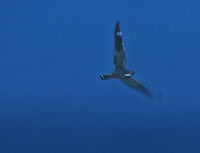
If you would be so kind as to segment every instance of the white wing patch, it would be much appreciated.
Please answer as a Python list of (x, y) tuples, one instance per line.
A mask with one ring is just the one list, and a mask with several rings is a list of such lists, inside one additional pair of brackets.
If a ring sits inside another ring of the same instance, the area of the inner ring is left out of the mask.
[(116, 35), (121, 36), (122, 34), (122, 32), (117, 32)]
[(131, 74), (129, 73), (127, 74), (123, 74), (126, 76), (131, 76)]

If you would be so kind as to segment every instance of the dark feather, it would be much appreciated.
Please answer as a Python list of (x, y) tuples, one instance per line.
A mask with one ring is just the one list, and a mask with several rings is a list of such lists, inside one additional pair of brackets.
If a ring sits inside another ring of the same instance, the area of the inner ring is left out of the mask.
[(132, 78), (122, 78), (124, 79), (120, 79), (120, 80), (130, 87), (137, 90), (137, 91), (141, 92), (147, 96), (151, 99), (157, 100), (161, 101), (162, 97), (162, 94), (158, 92), (157, 92), (154, 90), (144, 85), (140, 82)]
[(126, 59), (125, 54), (125, 50), (124, 45), (122, 40), (122, 36), (121, 34), (122, 34), (120, 30), (119, 22), (116, 23), (115, 33), (114, 37), (115, 41), (114, 44), (115, 42), (115, 47), (114, 60), (115, 68), (116, 72), (118, 70), (124, 70), (125, 68), (125, 61)]
[(125, 49), (124, 44), (122, 38), (122, 33), (120, 29), (120, 24), (118, 21), (116, 24), (114, 36), (114, 41), (115, 51), (114, 56), (115, 72), (105, 75), (100, 75), (101, 79), (104, 80), (116, 78), (120, 79), (123, 82), (130, 87), (137, 90), (141, 92), (150, 98), (155, 100), (159, 99), (160, 100), (162, 96), (161, 95), (161, 94), (144, 85), (138, 81), (132, 78), (130, 78), (133, 74), (134, 72), (130, 73), (130, 77), (127, 77), (127, 73), (129, 74), (127, 70), (125, 68), (126, 58), (125, 53)]

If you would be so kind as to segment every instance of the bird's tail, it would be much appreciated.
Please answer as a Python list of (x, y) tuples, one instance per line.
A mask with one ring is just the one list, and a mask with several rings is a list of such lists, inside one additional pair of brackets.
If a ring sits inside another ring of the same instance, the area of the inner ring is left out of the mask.
[(100, 78), (103, 80), (112, 79), (116, 78), (112, 75), (114, 74), (107, 74), (103, 75), (100, 75)]

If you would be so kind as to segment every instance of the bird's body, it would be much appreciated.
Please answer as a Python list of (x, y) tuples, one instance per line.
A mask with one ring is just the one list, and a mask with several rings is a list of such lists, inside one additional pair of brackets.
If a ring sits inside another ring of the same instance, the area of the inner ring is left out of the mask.
[(100, 76), (102, 80), (113, 79), (119, 79), (123, 82), (130, 87), (142, 92), (143, 93), (149, 97), (153, 99), (154, 99), (157, 92), (144, 85), (138, 81), (130, 77), (134, 74), (134, 71), (130, 70), (126, 70), (125, 66), (126, 62), (125, 49), (124, 44), (122, 40), (122, 33), (120, 30), (120, 26), (118, 21), (116, 24), (114, 38), (115, 50), (114, 55), (114, 59), (115, 71), (112, 73), (104, 75), (100, 75)]

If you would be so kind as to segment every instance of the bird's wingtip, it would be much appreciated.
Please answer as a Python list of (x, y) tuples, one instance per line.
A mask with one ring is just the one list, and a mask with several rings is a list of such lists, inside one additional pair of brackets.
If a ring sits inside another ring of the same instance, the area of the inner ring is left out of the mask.
[(160, 92), (156, 91), (152, 89), (151, 90), (151, 96), (150, 96), (152, 100), (156, 101), (160, 103), (164, 102), (163, 101), (163, 94)]
[(116, 24), (116, 26), (119, 26), (120, 25), (120, 21), (117, 21)]

